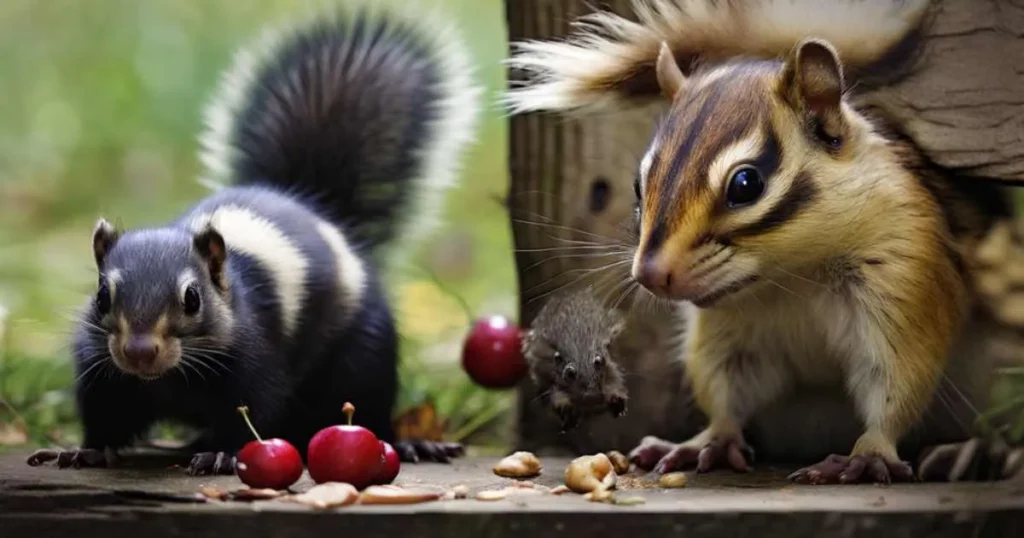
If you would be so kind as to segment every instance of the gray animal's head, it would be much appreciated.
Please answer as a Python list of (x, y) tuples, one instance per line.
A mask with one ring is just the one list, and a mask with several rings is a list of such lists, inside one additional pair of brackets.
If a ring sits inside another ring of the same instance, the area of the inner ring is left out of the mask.
[(588, 290), (549, 299), (531, 325), (524, 338), (524, 350), (535, 376), (544, 376), (557, 387), (584, 403), (602, 404), (604, 399), (602, 388), (609, 368), (618, 368), (612, 356), (612, 345), (616, 337), (622, 332), (625, 322), (614, 310), (607, 308)]

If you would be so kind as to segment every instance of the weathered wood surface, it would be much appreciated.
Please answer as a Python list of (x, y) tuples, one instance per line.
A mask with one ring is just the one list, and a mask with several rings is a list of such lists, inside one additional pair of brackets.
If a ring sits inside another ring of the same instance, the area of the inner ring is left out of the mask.
[[(580, 119), (533, 113), (510, 118), (510, 187), (508, 196), (519, 277), (521, 323), (528, 325), (553, 290), (595, 283), (609, 301), (615, 301), (623, 293), (629, 265), (622, 264), (597, 274), (586, 271), (625, 259), (621, 256), (584, 256), (598, 251), (571, 248), (585, 242), (628, 243), (627, 224), (633, 204), (632, 180), (661, 104), (645, 108)], [(872, 88), (873, 94), (926, 147), (937, 161), (967, 174), (1024, 179), (1024, 74), (1024, 3), (1020, 0), (940, 0), (932, 16), (916, 69), (891, 86)], [(705, 420), (692, 406), (670, 338), (679, 336), (672, 327), (672, 312), (634, 307), (617, 357), (629, 373), (630, 409), (626, 419), (599, 418), (583, 430), (559, 437), (554, 419), (537, 404), (532, 384), (523, 382), (519, 410), (519, 445), (532, 450), (558, 450), (578, 453), (610, 449), (628, 450), (645, 434), (681, 440), (700, 430)], [(610, 0), (596, 4), (574, 0), (506, 0), (510, 41), (566, 35), (571, 21), (596, 6), (630, 16), (629, 0)], [(1023, 357), (1024, 294), (1002, 274), (1014, 268), (1003, 262), (987, 276), (999, 286), (989, 286), (986, 298), (1007, 326), (991, 343), (1006, 362)], [(511, 72), (511, 84), (516, 84), (521, 75)]]
[[(0, 537), (36, 536), (59, 537), (97, 533), (104, 538), (182, 536), (369, 536), (450, 537), (511, 536), (610, 536), (648, 532), (690, 536), (738, 536), (781, 537), (870, 536), (882, 533), (892, 537), (1019, 536), (1020, 523), (1024, 520), (1024, 483), (868, 486), (793, 486), (784, 479), (787, 469), (763, 469), (747, 475), (727, 471), (691, 476), (687, 488), (669, 490), (640, 487), (621, 490), (623, 494), (645, 497), (645, 505), (619, 506), (589, 502), (576, 494), (518, 496), (499, 501), (451, 500), (399, 506), (352, 506), (321, 512), (283, 501), (189, 503), (189, 499), (204, 485), (236, 490), (241, 484), (235, 477), (190, 477), (164, 460), (145, 460), (120, 470), (87, 469), (61, 470), (50, 466), (28, 467), (22, 454), (0, 457)], [(512, 481), (492, 475), (493, 458), (466, 458), (451, 464), (406, 464), (395, 483), (442, 490), (464, 483), (474, 491), (501, 488)], [(544, 472), (533, 481), (550, 487), (560, 484), (567, 459), (544, 458)], [(306, 475), (294, 489), (300, 491), (313, 485)], [(181, 502), (160, 499), (159, 495), (179, 495)]]

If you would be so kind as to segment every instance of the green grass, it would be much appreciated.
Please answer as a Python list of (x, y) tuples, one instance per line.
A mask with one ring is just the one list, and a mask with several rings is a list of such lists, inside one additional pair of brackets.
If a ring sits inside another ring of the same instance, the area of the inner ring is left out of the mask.
[[(95, 275), (90, 246), (91, 227), (100, 214), (132, 227), (158, 224), (178, 213), (205, 193), (195, 180), (199, 171), (196, 136), (202, 131), (201, 111), (236, 48), (267, 24), (283, 20), (312, 3), (280, 0), (180, 2), (176, 0), (108, 0), (89, 2), (66, 0), (7, 0), (0, 5), (0, 80), (4, 81), (4, 98), (0, 100), (0, 304), (9, 310), (0, 368), (0, 423), (23, 419), (33, 442), (74, 442), (77, 431), (69, 390), (73, 380), (67, 349), (72, 315), (93, 291)], [(455, 294), (477, 311), (515, 316), (515, 276), (507, 217), (493, 199), (506, 191), (505, 125), (495, 108), (489, 107), (477, 143), (469, 153), (460, 186), (447, 201), (447, 225), (426, 241), (409, 266), (388, 275), (403, 335), (401, 408), (430, 399), (449, 420), (452, 434), (490, 418), (472, 441), (502, 443), (509, 432), (506, 413), (513, 394), (479, 389), (460, 371), (458, 345), (468, 325)], [(490, 103), (505, 81), (500, 59), (506, 52), (503, 6), (499, 0), (435, 0), (462, 25)]]

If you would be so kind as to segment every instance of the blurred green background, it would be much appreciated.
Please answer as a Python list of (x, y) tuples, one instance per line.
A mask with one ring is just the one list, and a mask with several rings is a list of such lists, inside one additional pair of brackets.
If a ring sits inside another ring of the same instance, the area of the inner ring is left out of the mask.
[[(206, 193), (198, 183), (197, 136), (202, 130), (201, 113), (233, 51), (267, 24), (282, 21), (313, 3), (294, 0), (205, 0), (197, 3), (174, 0), (5, 0), (0, 3), (0, 279), (0, 306), (7, 310), (0, 365), (0, 445), (55, 443), (73, 445), (79, 439), (68, 389), (73, 381), (67, 344), (73, 314), (93, 292), (96, 276), (89, 242), (96, 217), (116, 218), (129, 227), (159, 224), (177, 214)], [(475, 388), (459, 367), (461, 344), (469, 323), (458, 298), (464, 299), (475, 315), (497, 313), (515, 317), (515, 278), (508, 220), (496, 198), (506, 193), (505, 123), (493, 101), (506, 82), (500, 61), (507, 51), (503, 6), (499, 0), (433, 0), (460, 23), (478, 66), (477, 77), (486, 87), (487, 110), (478, 143), (470, 149), (460, 188), (447, 201), (447, 225), (430, 238), (405, 270), (391, 278), (404, 340), (402, 409), (431, 401), (446, 424), (449, 435), (483, 444), (500, 444), (508, 437), (511, 392)]]

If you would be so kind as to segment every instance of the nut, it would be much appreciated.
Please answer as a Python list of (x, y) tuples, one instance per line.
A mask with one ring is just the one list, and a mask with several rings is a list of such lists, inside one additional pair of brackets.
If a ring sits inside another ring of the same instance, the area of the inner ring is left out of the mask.
[(658, 480), (658, 486), (665, 488), (681, 488), (686, 486), (687, 482), (687, 476), (682, 472), (673, 472), (661, 475)]
[(288, 500), (319, 509), (326, 509), (348, 505), (353, 503), (357, 500), (359, 493), (355, 487), (348, 483), (334, 482), (327, 482), (313, 487), (301, 494), (292, 496)]
[(284, 492), (267, 488), (248, 488), (235, 491), (231, 493), (232, 500), (245, 501), (265, 500), (275, 498), (284, 495)]
[(525, 478), (537, 476), (541, 473), (542, 467), (540, 462), (536, 456), (530, 452), (518, 451), (504, 458), (498, 462), (492, 470), (496, 475), (509, 478)]
[(443, 494), (437, 492), (431, 491), (397, 487), (390, 487), (376, 485), (365, 488), (359, 496), (358, 500), (359, 504), (412, 504), (437, 500), (441, 498)]
[(583, 498), (589, 501), (594, 502), (604, 502), (608, 501), (612, 499), (612, 493), (610, 490), (602, 488), (598, 488), (584, 495), (583, 494)]
[(495, 501), (505, 499), (507, 494), (504, 490), (484, 490), (486, 491), (481, 491), (476, 494), (476, 499), (483, 501)]
[(548, 492), (551, 494), (556, 495), (560, 495), (571, 491), (567, 486), (563, 485), (559, 485)]
[(615, 486), (617, 477), (610, 460), (606, 455), (600, 453), (592, 456), (581, 456), (571, 461), (565, 471), (565, 485), (574, 492), (584, 494), (599, 489), (610, 489)]
[(464, 499), (468, 496), (469, 492), (469, 488), (465, 485), (460, 484), (453, 487), (451, 491), (456, 499)]
[(625, 455), (617, 451), (611, 451), (606, 454), (612, 463), (615, 474), (624, 474), (629, 471), (630, 464)]

